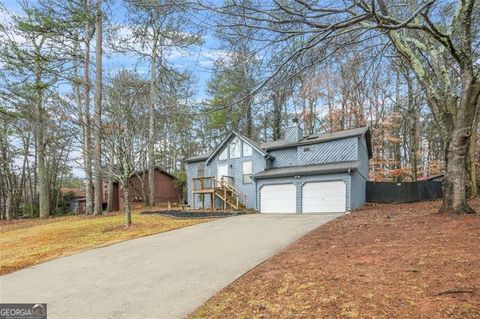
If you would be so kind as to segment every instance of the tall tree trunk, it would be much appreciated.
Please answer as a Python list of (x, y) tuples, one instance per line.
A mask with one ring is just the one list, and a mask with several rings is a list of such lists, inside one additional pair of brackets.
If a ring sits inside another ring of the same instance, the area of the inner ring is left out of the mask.
[(102, 87), (103, 89), (102, 80), (102, 46), (103, 42), (102, 35), (102, 10), (101, 6), (102, 2), (101, 0), (96, 0), (96, 17), (95, 21), (96, 35), (96, 52), (95, 85), (94, 108), (94, 133), (95, 137), (94, 146), (94, 215), (98, 215), (102, 213), (102, 178), (101, 155), (101, 120), (102, 98)]
[(477, 159), (478, 147), (478, 131), (480, 119), (480, 107), (477, 106), (476, 113), (474, 117), (474, 122), (472, 127), (472, 131), (470, 140), (469, 151), (470, 170), (471, 192), (471, 197), (478, 197), (478, 180), (477, 175), (478, 177), (477, 165), (478, 157)]
[(149, 113), (148, 158), (148, 198), (144, 198), (146, 206), (150, 206), (150, 207), (155, 205), (155, 185), (154, 181), (155, 175), (155, 118), (155, 112), (157, 96), (157, 75), (156, 71), (157, 61), (157, 47), (158, 35), (154, 30), (154, 36), (152, 50), (151, 54), (150, 69), (150, 102)]
[[(453, 214), (476, 213), (467, 203), (467, 160), (469, 144), (473, 125), (475, 112), (478, 107), (480, 88), (479, 84), (469, 83), (469, 85), (465, 86), (464, 93), (459, 101), (455, 118), (451, 119), (443, 120), (444, 132), (444, 138), (447, 142), (446, 151), (446, 177), (444, 183), (444, 199), (439, 212)], [(456, 101), (451, 102), (456, 104)]]
[[(417, 155), (418, 146), (417, 143), (417, 112), (413, 92), (413, 84), (412, 79), (408, 73), (404, 73), (404, 77), (407, 83), (408, 105), (408, 110), (407, 130), (409, 126), (410, 144), (410, 150), (409, 154), (412, 172), (412, 181), (415, 182), (417, 181), (417, 170), (418, 172), (417, 163), (418, 162)], [(408, 124), (409, 121), (411, 121), (411, 125)]]
[[(85, 30), (86, 35), (84, 45), (85, 43), (84, 54), (84, 75), (83, 79), (84, 99), (84, 106), (82, 119), (83, 151), (85, 179), (85, 187), (86, 193), (85, 202), (85, 214), (88, 215), (93, 214), (93, 197), (92, 162), (91, 128), (90, 105), (90, 93), (91, 89), (90, 74), (90, 42), (91, 38), (90, 33), (91, 33), (90, 22), (87, 20)], [(89, 0), (85, 0), (85, 9), (88, 13), (90, 8)]]
[(282, 114), (283, 106), (285, 98), (284, 99), (285, 93), (281, 91), (283, 90), (281, 88), (274, 92), (272, 102), (273, 109), (272, 112), (273, 112), (272, 135), (273, 140), (279, 140), (282, 136)]
[(411, 133), (411, 151), (410, 158), (412, 169), (412, 182), (416, 182), (418, 178), (418, 162), (417, 153), (418, 149), (417, 144), (417, 120), (416, 116), (413, 120), (414, 122), (412, 126)]
[(246, 127), (245, 135), (250, 138), (253, 138), (253, 122), (252, 109), (252, 105), (253, 99), (249, 92), (248, 95), (249, 94), (247, 98), (246, 99), (245, 105)]
[[(107, 198), (107, 206), (106, 208), (107, 212), (111, 212), (113, 211), (113, 207), (114, 187), (114, 180), (111, 175), (110, 175), (108, 179)], [(109, 167), (114, 167), (115, 162), (114, 164), (113, 154), (112, 154), (109, 160)]]
[(46, 163), (46, 150), (45, 131), (46, 127), (45, 112), (43, 105), (43, 94), (41, 78), (37, 72), (35, 81), (37, 90), (36, 95), (37, 95), (36, 99), (37, 117), (36, 128), (37, 152), (36, 157), (37, 161), (38, 181), (39, 207), (39, 214), (40, 218), (48, 218), (50, 214), (49, 186), (48, 183), (48, 175)]
[[(394, 121), (397, 122), (393, 124), (393, 136), (395, 140), (394, 145), (394, 168), (396, 171), (396, 175), (395, 179), (398, 183), (402, 181), (402, 174), (399, 174), (401, 167), (401, 156), (400, 133), (400, 124), (397, 123), (400, 121)], [(400, 74), (397, 70), (396, 77), (396, 100), (394, 104), (393, 109), (394, 116), (398, 117), (400, 113)]]
[(131, 216), (131, 208), (130, 204), (128, 186), (128, 182), (124, 183), (123, 182), (122, 186), (124, 190), (124, 207), (125, 223), (125, 227), (130, 227), (132, 223)]
[(113, 210), (113, 198), (114, 194), (113, 189), (114, 191), (113, 183), (114, 185), (113, 179), (110, 177), (108, 181), (107, 196), (107, 212), (112, 212)]

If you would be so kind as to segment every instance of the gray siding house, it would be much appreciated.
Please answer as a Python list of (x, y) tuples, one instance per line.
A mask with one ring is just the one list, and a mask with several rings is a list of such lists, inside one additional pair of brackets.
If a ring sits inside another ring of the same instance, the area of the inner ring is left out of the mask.
[(365, 191), (369, 168), (368, 161), (372, 154), (370, 133), (367, 127), (358, 128), (313, 136), (303, 137), (303, 131), (297, 124), (286, 129), (286, 139), (260, 144), (236, 132), (230, 134), (210, 153), (193, 157), (186, 160), (188, 203), (192, 208), (232, 208), (245, 207), (257, 210), (262, 213), (311, 213), (346, 212), (363, 205), (365, 201)]

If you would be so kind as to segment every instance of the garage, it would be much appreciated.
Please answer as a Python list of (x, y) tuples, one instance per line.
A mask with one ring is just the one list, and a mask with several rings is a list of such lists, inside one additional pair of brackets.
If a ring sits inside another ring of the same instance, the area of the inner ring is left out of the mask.
[(278, 185), (265, 185), (261, 188), (260, 195), (261, 199), (261, 203), (260, 207), (261, 213), (296, 213), (296, 186), (292, 184), (280, 184)]
[(327, 182), (309, 182), (304, 184), (302, 188), (302, 213), (321, 213), (346, 212), (346, 184), (342, 181), (329, 181)]

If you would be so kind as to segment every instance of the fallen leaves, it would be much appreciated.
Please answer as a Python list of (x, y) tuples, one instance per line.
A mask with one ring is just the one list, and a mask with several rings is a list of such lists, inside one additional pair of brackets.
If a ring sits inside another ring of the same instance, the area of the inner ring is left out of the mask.
[[(480, 319), (480, 215), (450, 216), (437, 214), (440, 202), (419, 203), (392, 205), (376, 204), (344, 216), (318, 228), (269, 260), (263, 263), (220, 292), (189, 317), (193, 318), (402, 318), (445, 318)], [(480, 199), (470, 203), (480, 212)], [(226, 298), (234, 294), (235, 298)]]

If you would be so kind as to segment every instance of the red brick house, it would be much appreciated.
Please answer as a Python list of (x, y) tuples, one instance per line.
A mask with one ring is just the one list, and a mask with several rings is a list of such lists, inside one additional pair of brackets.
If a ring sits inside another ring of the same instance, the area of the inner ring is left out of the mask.
[[(172, 204), (176, 204), (180, 203), (181, 193), (181, 188), (177, 186), (175, 177), (160, 167), (155, 168), (154, 182), (155, 186), (154, 200), (154, 204), (170, 202)], [(144, 201), (144, 196), (148, 196), (148, 170), (135, 173), (131, 178), (129, 184), (129, 198), (132, 204), (138, 203)], [(120, 209), (123, 209), (124, 193), (120, 186), (118, 199)]]
[[(160, 167), (156, 167), (154, 178), (155, 187), (154, 202), (155, 204), (164, 203), (179, 204), (181, 199), (181, 187), (177, 187), (176, 178)], [(144, 203), (144, 194), (148, 197), (148, 170), (137, 172), (130, 178), (129, 187), (129, 199), (133, 207), (134, 206)], [(122, 188), (116, 181), (113, 185), (112, 211), (124, 210), (124, 193)], [(103, 182), (103, 209), (107, 209), (108, 191), (108, 182)], [(85, 196), (83, 192), (83, 196), (78, 198), (78, 205), (77, 212), (81, 213), (85, 213)]]

